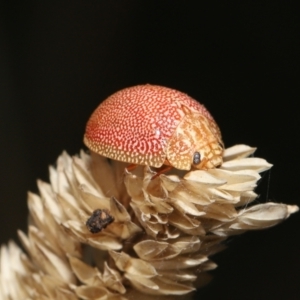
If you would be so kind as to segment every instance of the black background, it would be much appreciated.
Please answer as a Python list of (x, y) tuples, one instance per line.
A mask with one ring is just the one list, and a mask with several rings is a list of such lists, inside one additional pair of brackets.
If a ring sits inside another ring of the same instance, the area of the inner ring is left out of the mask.
[[(300, 127), (299, 104), (299, 22), (296, 8), (284, 3), (279, 4), (272, 1), (224, 1), (207, 3), (182, 1), (100, 1), (11, 1), (0, 5), (0, 129), (1, 134), (0, 237), (2, 242), (17, 238), (15, 233), (18, 228), (25, 229), (27, 215), (26, 194), (27, 190), (36, 191), (35, 178), (48, 179), (48, 165), (54, 163), (58, 155), (65, 149), (71, 154), (76, 154), (83, 146), (82, 137), (87, 119), (100, 101), (119, 89), (136, 84), (147, 83), (165, 85), (185, 92), (204, 103), (214, 116), (222, 130), (226, 146), (242, 143), (258, 147), (256, 156), (265, 158), (275, 166), (264, 176), (259, 188), (261, 195), (258, 201), (264, 204), (267, 198), (273, 201), (299, 205), (299, 131)], [(214, 279), (210, 285), (198, 291), (194, 299), (298, 299), (300, 292), (300, 256), (299, 213), (280, 225), (268, 230), (248, 233), (229, 241), (227, 250), (214, 257), (219, 266), (213, 273)]]

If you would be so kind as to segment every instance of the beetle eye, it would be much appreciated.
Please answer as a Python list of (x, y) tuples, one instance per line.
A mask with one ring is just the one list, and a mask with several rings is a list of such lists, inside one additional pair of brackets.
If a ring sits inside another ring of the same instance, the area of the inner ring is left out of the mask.
[(201, 161), (201, 156), (199, 152), (195, 152), (193, 158), (193, 163), (194, 165), (198, 165)]

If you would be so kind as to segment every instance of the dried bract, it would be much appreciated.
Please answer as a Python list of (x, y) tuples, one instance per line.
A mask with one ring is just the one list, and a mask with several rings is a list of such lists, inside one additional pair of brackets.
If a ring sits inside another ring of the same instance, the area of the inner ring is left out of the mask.
[(26, 255), (13, 241), (1, 247), (0, 258), (0, 299), (7, 300), (18, 299), (94, 299), (123, 300), (135, 297), (139, 299), (155, 299), (159, 294), (167, 299), (186, 299), (198, 287), (206, 283), (205, 272), (216, 268), (216, 264), (210, 260), (211, 256), (224, 249), (222, 242), (229, 236), (239, 234), (248, 230), (264, 229), (276, 225), (298, 210), (297, 206), (269, 202), (264, 204), (251, 205), (257, 196), (254, 190), (260, 177), (260, 173), (269, 169), (272, 165), (262, 159), (250, 156), (256, 149), (243, 145), (237, 145), (224, 151), (223, 163), (220, 168), (205, 170), (181, 171), (171, 170), (170, 174), (164, 174), (154, 177), (155, 172), (146, 166), (137, 168), (131, 172), (126, 171), (126, 164), (111, 160), (92, 153), (91, 155), (81, 152), (79, 157), (70, 157), (65, 151), (58, 159), (56, 168), (50, 166), (50, 183), (38, 181), (39, 195), (28, 193), (29, 221), (27, 234), (19, 231), (20, 239), (26, 251)]

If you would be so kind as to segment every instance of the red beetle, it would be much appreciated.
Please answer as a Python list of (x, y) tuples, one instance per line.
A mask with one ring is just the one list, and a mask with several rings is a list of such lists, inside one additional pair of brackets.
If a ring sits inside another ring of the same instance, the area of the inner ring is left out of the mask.
[(84, 142), (88, 148), (99, 154), (112, 159), (138, 165), (147, 165), (158, 168), (164, 164), (181, 170), (189, 170), (193, 167), (199, 169), (209, 169), (221, 165), (224, 146), (219, 128), (213, 118), (205, 107), (184, 93), (165, 87), (147, 84), (126, 88), (113, 94), (100, 104), (89, 119), (84, 137)]

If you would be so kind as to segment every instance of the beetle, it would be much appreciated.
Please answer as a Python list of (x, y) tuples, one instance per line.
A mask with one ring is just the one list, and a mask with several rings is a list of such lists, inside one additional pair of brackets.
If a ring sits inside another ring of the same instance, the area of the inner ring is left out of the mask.
[(161, 86), (147, 84), (126, 88), (115, 93), (102, 102), (93, 113), (87, 123), (84, 138), (84, 143), (90, 150), (108, 158), (136, 165), (148, 165), (152, 167), (159, 168), (163, 165), (182, 170), (189, 170), (193, 168), (207, 170), (221, 165), (224, 147), (220, 130), (214, 119), (204, 106), (186, 94), (173, 89)]

